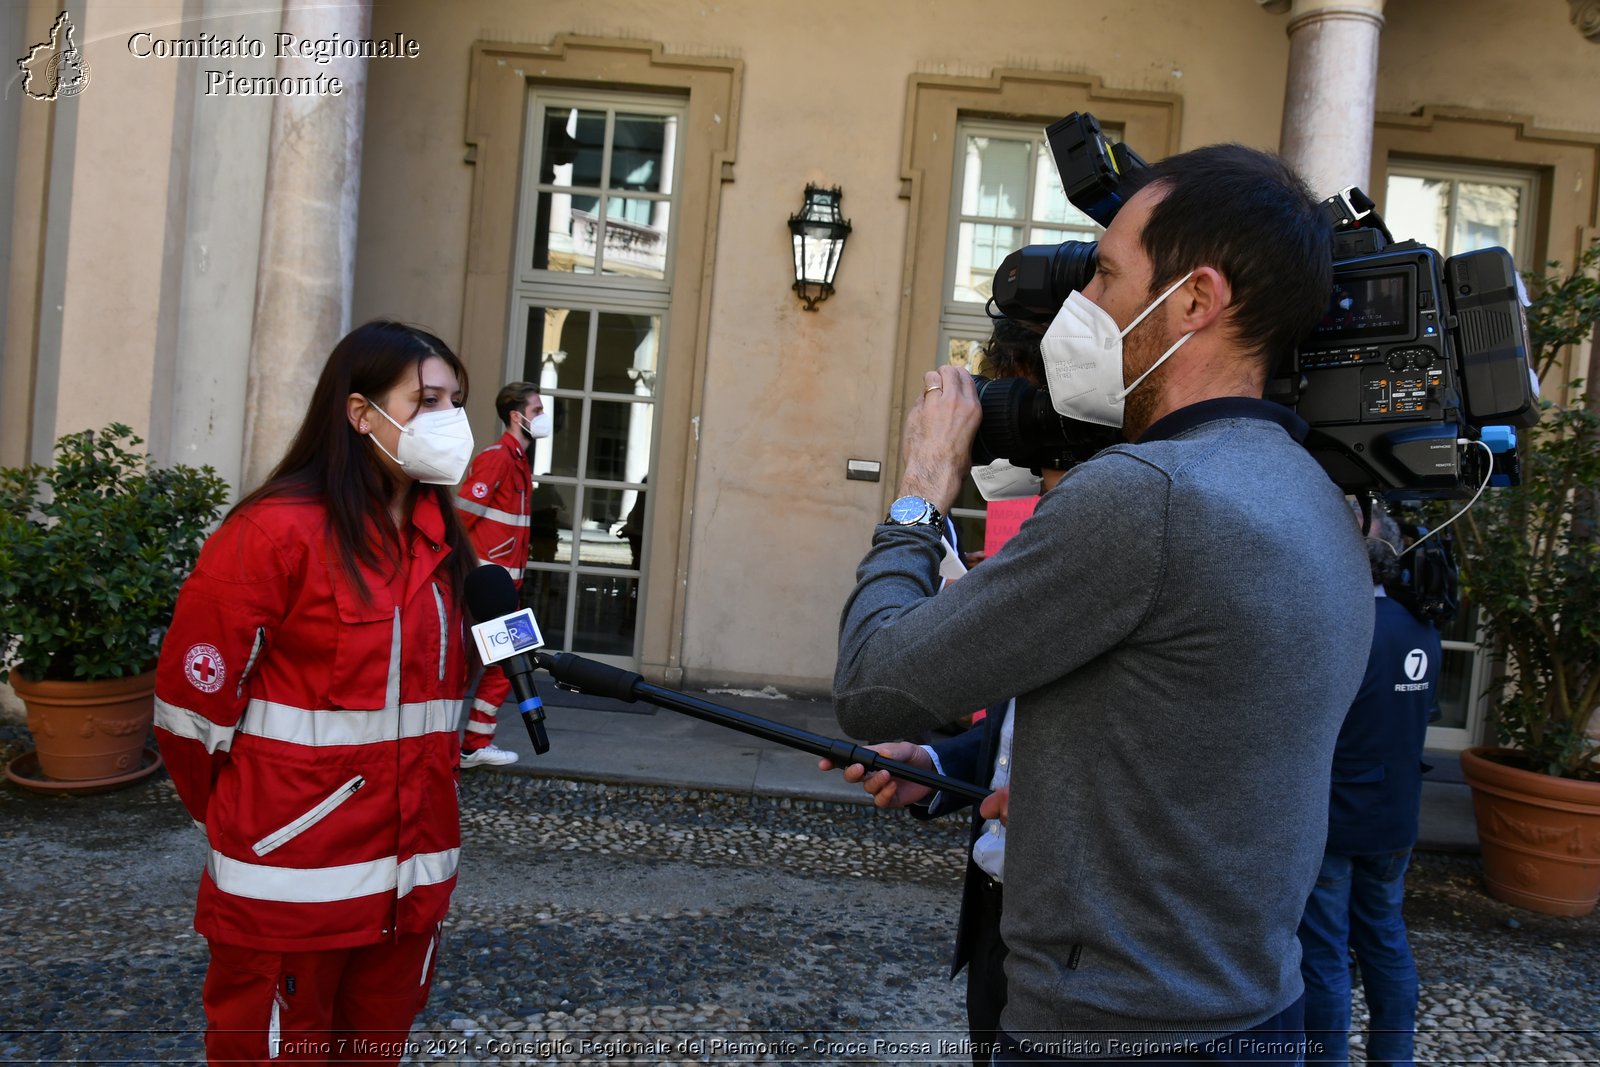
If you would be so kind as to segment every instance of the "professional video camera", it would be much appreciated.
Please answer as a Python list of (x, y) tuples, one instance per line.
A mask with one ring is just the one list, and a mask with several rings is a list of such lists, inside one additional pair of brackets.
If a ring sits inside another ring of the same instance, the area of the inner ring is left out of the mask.
[[(1529, 374), (1527, 326), (1518, 278), (1511, 256), (1501, 247), (1466, 252), (1447, 259), (1416, 241), (1396, 242), (1364, 193), (1352, 187), (1323, 203), (1334, 232), (1334, 285), (1326, 316), (1269, 383), (1267, 396), (1293, 407), (1312, 427), (1305, 445), (1342, 490), (1400, 499), (1457, 498), (1471, 495), (1487, 483), (1513, 485), (1519, 482), (1514, 427), (1533, 425), (1539, 417)], [(1048, 127), (1045, 134), (1068, 200), (1102, 226), (1109, 225), (1124, 201), (1120, 188), (1125, 176), (1147, 164), (1128, 146), (1109, 143), (1093, 115), (1074, 113)], [(1056, 414), (1044, 390), (1022, 383), (979, 382), (984, 414), (973, 462), (981, 464), (998, 455), (1020, 463), (1034, 450), (1105, 439), (1105, 427), (1089, 427)], [(1084, 287), (1094, 274), (1097, 242), (1073, 241), (1026, 247), (1010, 253), (995, 273), (992, 299), (1002, 316), (1048, 324), (1072, 290)]]

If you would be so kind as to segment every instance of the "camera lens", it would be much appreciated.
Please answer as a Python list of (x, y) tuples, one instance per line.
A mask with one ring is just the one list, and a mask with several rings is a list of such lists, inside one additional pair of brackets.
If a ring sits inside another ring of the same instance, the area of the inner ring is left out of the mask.
[(998, 309), (1007, 317), (1037, 322), (1048, 322), (1053, 318), (1071, 291), (1083, 289), (1093, 276), (1096, 264), (1097, 241), (1069, 241), (1056, 245), (1029, 245), (1010, 253), (996, 271), (993, 282), (993, 298)]
[(1054, 410), (1047, 390), (1021, 377), (992, 379), (973, 374), (983, 416), (972, 449), (972, 464), (980, 467), (1002, 457), (1017, 467), (1067, 469), (1121, 439), (1118, 429), (1067, 419)]

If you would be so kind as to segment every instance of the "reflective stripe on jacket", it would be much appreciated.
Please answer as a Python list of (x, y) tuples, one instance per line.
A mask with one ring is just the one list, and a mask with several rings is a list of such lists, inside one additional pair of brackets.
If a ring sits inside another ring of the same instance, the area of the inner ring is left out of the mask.
[(504, 566), (519, 584), (528, 557), (530, 526), (531, 473), (525, 452), (516, 434), (508, 430), (497, 443), (488, 447), (476, 456), (458, 492), (455, 504), (480, 560)]
[(157, 739), (182, 801), (207, 834), (210, 851), (201, 885), (194, 927), (217, 941), (271, 951), (315, 951), (374, 943), (401, 932), (427, 932), (444, 917), (454, 885), (459, 848), (457, 715), (465, 689), (467, 660), (462, 621), (447, 576), (443, 513), (433, 496), (417, 499), (403, 567), (392, 578), (363, 567), (369, 594), (365, 599), (343, 574), (320, 501), (277, 498), (257, 502), (235, 514), (209, 539), (181, 592), (157, 674)]

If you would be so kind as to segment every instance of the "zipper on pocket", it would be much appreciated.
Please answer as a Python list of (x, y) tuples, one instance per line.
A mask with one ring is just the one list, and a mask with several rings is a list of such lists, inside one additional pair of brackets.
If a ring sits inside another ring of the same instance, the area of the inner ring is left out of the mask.
[(433, 589), (438, 615), (440, 638), (438, 672), (438, 679), (442, 682), (445, 677), (447, 663), (448, 645), (447, 615), (441, 591), (438, 582), (433, 582)]
[(326, 817), (365, 785), (365, 777), (358, 775), (344, 784), (315, 806), (288, 824), (257, 842), (251, 849), (259, 856), (263, 856), (291, 840)]

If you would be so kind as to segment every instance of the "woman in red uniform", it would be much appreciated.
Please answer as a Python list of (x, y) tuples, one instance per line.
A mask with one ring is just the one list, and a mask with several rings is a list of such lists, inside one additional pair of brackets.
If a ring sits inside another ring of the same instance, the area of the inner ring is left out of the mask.
[(463, 580), (477, 562), (451, 506), (451, 490), (473, 453), (462, 407), (467, 378), (459, 359), (439, 338), (403, 323), (375, 322), (356, 328), (333, 349), (289, 452), (266, 483), (239, 503), (206, 544), (182, 592), (162, 650), (157, 681), (157, 739), (182, 801), (207, 835), (210, 851), (199, 889), (195, 928), (210, 941), (211, 959), (203, 991), (210, 1061), (288, 1060), (394, 1062), (427, 996), (442, 922), (455, 884), (459, 850), (457, 714), (466, 688), (466, 649), (460, 606)]

